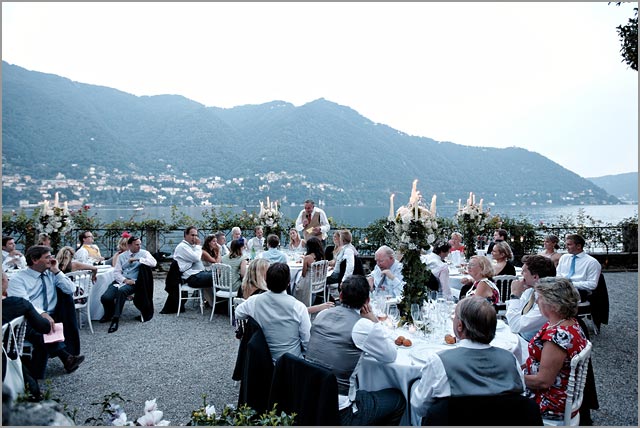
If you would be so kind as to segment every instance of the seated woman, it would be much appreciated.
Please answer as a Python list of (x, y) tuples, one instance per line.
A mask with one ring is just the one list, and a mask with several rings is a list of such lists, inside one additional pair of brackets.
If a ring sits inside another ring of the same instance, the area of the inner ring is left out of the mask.
[(498, 304), (500, 299), (499, 290), (491, 280), (493, 276), (493, 268), (490, 260), (485, 256), (478, 256), (476, 255), (471, 257), (468, 266), (468, 272), (472, 279), (466, 278), (461, 279), (461, 283), (466, 286), (461, 289), (460, 294), (460, 298), (475, 295), (485, 297), (491, 304)]
[(458, 232), (453, 232), (451, 235), (451, 239), (449, 240), (449, 244), (451, 247), (450, 251), (459, 251), (464, 252), (465, 248), (465, 247), (462, 243), (462, 236), (463, 235)]
[(221, 263), (231, 265), (232, 287), (232, 291), (236, 292), (240, 289), (244, 275), (245, 277), (248, 263), (248, 258), (243, 255), (243, 244), (238, 240), (232, 240), (230, 247), (230, 252), (221, 258)]
[(333, 235), (333, 241), (334, 245), (327, 246), (325, 252), (325, 257), (329, 262), (330, 268), (335, 266), (336, 259), (342, 248), (342, 244), (340, 238), (340, 231), (335, 231)]
[(117, 251), (112, 257), (110, 262), (111, 266), (115, 268), (117, 264), (118, 259), (120, 255), (128, 250), (128, 240), (131, 235), (127, 232), (123, 232), (117, 246)]
[(434, 244), (433, 252), (427, 255), (426, 263), (432, 274), (437, 278), (440, 285), (440, 290), (446, 298), (451, 297), (451, 290), (449, 284), (449, 269), (448, 264), (444, 261), (450, 252), (451, 245), (447, 242), (438, 245)]
[[(340, 283), (345, 279), (354, 274), (355, 264), (355, 259), (358, 254), (357, 250), (352, 243), (352, 235), (350, 231), (346, 229), (340, 230), (340, 235), (341, 249), (335, 259), (334, 270), (332, 274), (327, 279), (327, 285), (332, 284)], [(341, 264), (344, 260), (345, 264)], [(343, 267), (344, 265), (344, 269), (342, 272)]]
[(566, 397), (566, 390), (570, 373), (570, 360), (587, 346), (587, 339), (576, 318), (580, 297), (570, 280), (558, 277), (541, 278), (535, 286), (537, 301), (540, 311), (548, 320), (529, 343), (529, 356), (525, 364), (524, 377), (528, 395), (536, 400), (539, 405), (542, 417), (546, 419), (562, 420), (565, 409)]
[(102, 263), (105, 259), (100, 253), (99, 247), (94, 244), (94, 238), (93, 234), (89, 231), (83, 231), (79, 236), (79, 246), (74, 257), (77, 261), (88, 264), (95, 264)]
[(262, 329), (274, 363), (287, 351), (301, 359), (308, 346), (310, 335), (310, 318), (306, 306), (285, 291), (289, 287), (290, 279), (290, 271), (288, 265), (284, 263), (274, 263), (268, 268), (266, 278), (268, 292), (253, 296), (242, 303), (236, 308), (236, 318), (240, 320), (246, 319), (250, 316), (259, 324)]
[(559, 239), (556, 235), (550, 234), (545, 237), (543, 245), (544, 249), (539, 254), (551, 259), (557, 268), (561, 254), (556, 251), (559, 249)]
[(73, 271), (84, 270), (90, 270), (92, 273), (92, 281), (96, 282), (98, 269), (95, 265), (80, 262), (74, 259), (74, 251), (70, 246), (65, 246), (60, 249), (56, 255), (56, 259), (58, 263), (59, 269), (65, 274)]
[(287, 248), (292, 251), (303, 252), (306, 244), (305, 240), (300, 238), (300, 236), (298, 232), (295, 228), (291, 228), (289, 232), (290, 240)]
[(266, 273), (270, 265), (268, 260), (261, 258), (257, 258), (249, 262), (246, 274), (242, 281), (241, 287), (238, 291), (238, 297), (247, 299), (253, 295), (256, 295), (267, 291), (266, 280)]
[(206, 271), (210, 271), (212, 264), (221, 262), (220, 249), (215, 235), (211, 234), (206, 237), (202, 245), (202, 252), (201, 259)]
[(494, 244), (491, 254), (496, 263), (494, 266), (494, 276), (503, 275), (515, 275), (516, 273), (515, 267), (512, 262), (513, 254), (509, 244), (503, 241), (499, 241)]
[[(322, 248), (322, 243), (319, 238), (314, 236), (307, 241), (307, 251), (305, 256), (303, 259), (303, 265), (301, 273), (301, 278), (295, 288), (294, 297), (307, 306), (310, 302), (311, 286), (311, 275), (307, 275), (309, 272), (313, 263), (317, 261), (324, 260), (324, 252)], [(334, 306), (334, 302), (325, 302), (321, 304), (308, 306), (308, 310), (309, 314), (314, 314), (328, 308)]]

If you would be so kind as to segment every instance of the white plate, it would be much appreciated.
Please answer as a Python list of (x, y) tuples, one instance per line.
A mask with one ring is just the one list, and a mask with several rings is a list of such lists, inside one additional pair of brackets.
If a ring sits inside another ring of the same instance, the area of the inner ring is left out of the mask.
[(433, 343), (423, 342), (415, 346), (414, 346), (411, 352), (412, 357), (418, 361), (425, 362), (427, 357), (432, 354), (436, 352), (447, 348), (441, 344)]

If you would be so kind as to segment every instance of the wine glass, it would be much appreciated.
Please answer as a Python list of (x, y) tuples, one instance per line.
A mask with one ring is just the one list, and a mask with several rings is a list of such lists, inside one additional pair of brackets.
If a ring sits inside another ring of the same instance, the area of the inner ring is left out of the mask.
[(422, 313), (421, 306), (418, 304), (412, 304), (411, 307), (411, 314), (413, 321), (413, 323), (419, 331), (424, 329), (423, 328), (425, 321)]
[(389, 304), (387, 308), (387, 314), (388, 318), (392, 321), (393, 325), (393, 329), (395, 330), (397, 326), (397, 324), (400, 318), (400, 313), (398, 308), (396, 304)]

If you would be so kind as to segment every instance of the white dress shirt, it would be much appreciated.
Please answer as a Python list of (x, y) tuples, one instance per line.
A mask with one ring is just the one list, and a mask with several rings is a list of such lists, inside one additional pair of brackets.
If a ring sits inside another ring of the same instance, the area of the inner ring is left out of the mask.
[[(8, 296), (22, 297), (32, 303), (38, 313), (44, 313), (44, 296), (41, 275), (41, 273), (31, 268), (27, 268), (16, 273), (11, 278), (10, 285), (6, 292)], [(56, 287), (60, 288), (64, 293), (71, 295), (76, 289), (76, 285), (61, 271), (54, 275), (50, 270), (44, 270), (44, 279), (46, 286), (46, 293), (48, 304), (47, 312), (51, 314), (54, 312), (57, 301)]]
[(182, 278), (186, 280), (187, 278), (204, 270), (204, 266), (201, 259), (202, 249), (200, 245), (191, 245), (185, 239), (182, 242), (178, 244), (174, 251), (173, 258), (178, 262), (179, 268), (182, 273)]
[(402, 294), (404, 284), (402, 272), (403, 264), (395, 260), (393, 264), (388, 268), (394, 276), (394, 279), (389, 279), (386, 275), (382, 274), (382, 271), (377, 264), (371, 274), (374, 281), (374, 287), (377, 289), (382, 286), (383, 286), (386, 292), (396, 298)]
[(255, 252), (258, 253), (264, 251), (264, 247), (265, 239), (264, 237), (260, 238), (256, 237), (252, 237), (247, 243), (247, 249), (250, 251), (255, 248)]
[(574, 274), (570, 277), (568, 277), (573, 256), (573, 254), (563, 254), (560, 259), (557, 268), (557, 275), (570, 279), (576, 288), (591, 292), (596, 288), (601, 271), (601, 266), (597, 259), (594, 258), (583, 251), (577, 255)]
[[(322, 234), (321, 239), (325, 241), (327, 234), (331, 227), (328, 221), (325, 211), (315, 206), (310, 216), (312, 218), (316, 213), (320, 213), (320, 227)], [(303, 208), (299, 214), (296, 220), (295, 227), (302, 237), (304, 228), (303, 224), (303, 220), (306, 216), (306, 212)]]
[(23, 269), (27, 267), (26, 258), (22, 255), (11, 256), (8, 251), (2, 250), (3, 259), (2, 266), (4, 272), (8, 271), (12, 269)]
[[(154, 268), (157, 264), (156, 259), (147, 251), (142, 249), (136, 253), (132, 253), (129, 249), (119, 256), (114, 272), (114, 277), (117, 282), (121, 284), (127, 279), (137, 280), (140, 263), (141, 264)], [(130, 261), (132, 258), (137, 260), (132, 263)]]

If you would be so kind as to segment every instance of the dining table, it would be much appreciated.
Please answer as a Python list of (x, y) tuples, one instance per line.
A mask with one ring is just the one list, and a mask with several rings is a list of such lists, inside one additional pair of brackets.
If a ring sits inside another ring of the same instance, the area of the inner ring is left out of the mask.
[[(394, 341), (399, 335), (410, 339), (412, 343), (410, 347), (395, 345), (398, 349), (396, 360), (391, 363), (382, 363), (365, 353), (360, 360), (361, 365), (358, 374), (359, 388), (368, 391), (375, 391), (387, 388), (396, 388), (401, 390), (407, 401), (407, 405), (400, 424), (401, 426), (412, 425), (420, 425), (420, 421), (415, 421), (411, 414), (410, 403), (411, 385), (421, 377), (421, 371), (425, 363), (425, 357), (432, 353), (454, 348), (456, 344), (447, 344), (444, 339), (446, 334), (453, 334), (453, 327), (452, 320), (449, 320), (445, 328), (435, 328), (433, 333), (425, 336), (422, 331), (416, 331), (412, 326), (393, 329), (385, 322), (387, 340)], [(518, 336), (512, 333), (509, 328), (502, 320), (497, 320), (496, 336), (490, 345), (508, 350), (520, 361), (520, 349)]]
[(91, 316), (91, 320), (99, 320), (104, 314), (104, 308), (100, 299), (109, 286), (114, 282), (115, 278), (114, 273), (115, 269), (111, 266), (107, 265), (99, 265), (98, 269), (96, 282), (92, 285), (89, 301)]

